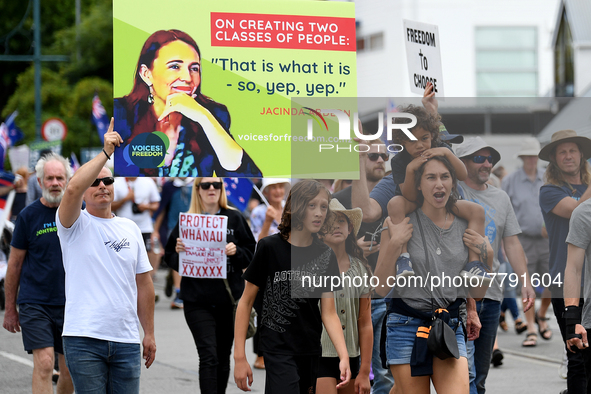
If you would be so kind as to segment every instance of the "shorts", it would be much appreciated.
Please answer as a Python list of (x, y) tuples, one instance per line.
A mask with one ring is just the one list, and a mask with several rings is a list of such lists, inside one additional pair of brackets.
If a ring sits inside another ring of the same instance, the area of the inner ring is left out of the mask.
[(540, 283), (544, 282), (543, 277), (544, 275), (549, 273), (549, 240), (541, 237), (531, 237), (520, 234), (518, 237), (525, 253), (527, 258), (527, 266), (530, 277), (535, 273)]
[(265, 389), (265, 394), (274, 394), (278, 393), (285, 394), (315, 394), (318, 367), (318, 361), (320, 357), (316, 355), (287, 355), (264, 352), (266, 376)]
[[(340, 372), (339, 367), (340, 359), (337, 357), (320, 357), (319, 361), (318, 372), (318, 378), (334, 378), (338, 381), (340, 381)], [(355, 357), (349, 357), (350, 368), (351, 372), (351, 379), (355, 379), (359, 373), (360, 367), (360, 356)]]
[(151, 233), (142, 233), (142, 236), (146, 250), (147, 252), (151, 252)]
[[(417, 331), (423, 320), (394, 313), (387, 314), (387, 328), (386, 347), (387, 365), (410, 364), (411, 356)], [(467, 354), (463, 328), (460, 323), (455, 333), (459, 351), (461, 357), (467, 358)], [(458, 318), (452, 318), (449, 322), (450, 327), (455, 328), (458, 322)]]
[(36, 304), (19, 304), (19, 319), (21, 327), (24, 350), (31, 354), (33, 350), (42, 348), (53, 347), (55, 352), (63, 354), (62, 335), (64, 319), (64, 306), (56, 306)]

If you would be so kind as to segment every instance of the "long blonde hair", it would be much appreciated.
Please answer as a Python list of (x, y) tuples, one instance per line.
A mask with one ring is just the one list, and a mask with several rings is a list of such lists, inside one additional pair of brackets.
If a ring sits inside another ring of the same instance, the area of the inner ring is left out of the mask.
[[(188, 213), (192, 213), (199, 214), (203, 213), (204, 209), (200, 195), (198, 189), (199, 185), (204, 177), (197, 177), (194, 181), (191, 195), (191, 199), (189, 207)], [(218, 202), (220, 208), (227, 209), (236, 209), (228, 205), (228, 201), (223, 180), (223, 178), (217, 178), (222, 182), (222, 186), (220, 196)]]

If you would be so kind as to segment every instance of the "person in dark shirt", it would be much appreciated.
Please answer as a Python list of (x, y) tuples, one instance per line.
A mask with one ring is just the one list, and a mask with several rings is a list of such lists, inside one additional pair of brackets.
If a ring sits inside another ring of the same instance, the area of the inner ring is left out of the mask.
[(260, 330), (261, 349), (265, 358), (266, 376), (265, 393), (303, 394), (315, 391), (321, 345), (320, 345), (323, 323), (339, 355), (340, 382), (336, 388), (346, 387), (351, 377), (348, 354), (340, 321), (336, 313), (332, 292), (342, 287), (331, 288), (330, 280), (317, 287), (318, 280), (339, 276), (338, 264), (334, 252), (318, 239), (317, 233), (326, 233), (325, 221), (329, 215), (329, 205), (330, 195), (326, 187), (314, 180), (305, 180), (296, 184), (291, 191), (284, 208), (278, 233), (260, 240), (254, 257), (243, 276), (246, 280), (245, 290), (236, 311), (234, 356), (235, 362), (234, 376), (237, 386), (244, 391), (248, 391), (253, 379), (252, 371), (245, 356), (245, 341), (250, 312), (259, 290), (263, 297), (262, 316)]
[[(226, 216), (228, 220), (225, 252), (227, 257), (227, 279), (181, 277), (180, 294), (183, 301), (185, 318), (194, 338), (199, 355), (199, 381), (201, 393), (225, 394), (230, 371), (230, 358), (232, 343), (234, 337), (233, 320), (234, 305), (227, 288), (229, 288), (235, 301), (241, 297), (245, 284), (241, 277), (243, 269), (247, 267), (253, 255), (256, 243), (248, 224), (239, 211), (228, 206), (226, 194), (222, 178), (195, 178), (188, 213), (216, 215)], [(165, 250), (165, 260), (170, 267), (180, 273), (178, 252), (185, 251), (185, 246), (179, 235), (179, 226), (178, 222), (168, 240)]]
[(58, 362), (60, 373), (57, 388), (58, 393), (71, 393), (75, 390), (65, 361), (62, 339), (65, 300), (65, 275), (60, 244), (56, 230), (55, 218), (57, 209), (60, 204), (68, 182), (72, 175), (72, 170), (68, 160), (54, 153), (47, 153), (36, 163), (36, 174), (32, 176), (42, 189), (42, 196), (21, 211), (16, 221), (9, 257), (5, 288), (6, 294), (6, 311), (4, 317), (3, 327), (10, 332), (15, 333), (22, 330), (22, 337), (25, 350), (33, 355), (34, 368), (33, 373), (33, 392), (52, 392), (52, 373), (54, 366), (54, 352), (58, 352)]

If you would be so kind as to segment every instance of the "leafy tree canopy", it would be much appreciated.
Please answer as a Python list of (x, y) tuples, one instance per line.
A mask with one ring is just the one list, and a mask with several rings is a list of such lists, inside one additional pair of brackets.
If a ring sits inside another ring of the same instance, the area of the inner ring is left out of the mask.
[[(41, 1), (42, 54), (66, 55), (71, 57), (69, 62), (42, 62), (42, 122), (51, 117), (60, 117), (68, 125), (68, 135), (63, 144), (62, 154), (67, 158), (72, 151), (78, 155), (81, 147), (100, 146), (100, 141), (95, 127), (91, 120), (92, 98), (97, 91), (108, 115), (112, 114), (113, 107), (112, 68), (112, 0), (81, 0), (81, 23), (79, 27), (75, 27), (75, 0), (61, 0), (57, 2)], [(18, 144), (35, 141), (35, 118), (34, 67), (32, 63), (20, 62), (0, 62), (0, 91), (0, 114), (4, 119), (15, 110), (20, 111), (16, 121), (25, 134), (25, 139)], [(23, 21), (28, 2), (4, 1), (0, 27), (0, 37), (4, 37), (22, 21), (22, 26), (17, 35), (18, 40), (9, 40), (10, 54), (32, 54), (32, 49), (28, 40), (32, 40), (32, 0), (28, 17)], [(0, 45), (0, 50), (7, 52), (3, 41)]]

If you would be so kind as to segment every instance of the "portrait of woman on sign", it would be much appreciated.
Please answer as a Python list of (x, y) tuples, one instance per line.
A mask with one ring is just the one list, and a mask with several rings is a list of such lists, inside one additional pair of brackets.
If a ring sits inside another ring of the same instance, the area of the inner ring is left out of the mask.
[(187, 34), (179, 30), (161, 30), (153, 33), (143, 45), (136, 67), (133, 88), (128, 95), (114, 100), (115, 128), (127, 146), (138, 136), (144, 133), (160, 132), (166, 135), (168, 142), (164, 152), (156, 153), (164, 160), (152, 166), (137, 165), (132, 161), (129, 147), (115, 151), (115, 175), (120, 176), (142, 175), (146, 176), (189, 177), (205, 176), (244, 177), (261, 177), (262, 173), (254, 162), (230, 134), (230, 115), (227, 107), (204, 95), (201, 90), (202, 75), (200, 50), (196, 42)]

